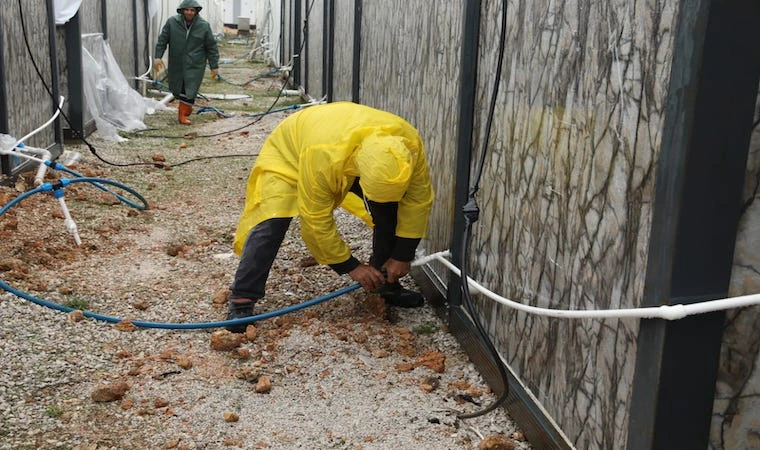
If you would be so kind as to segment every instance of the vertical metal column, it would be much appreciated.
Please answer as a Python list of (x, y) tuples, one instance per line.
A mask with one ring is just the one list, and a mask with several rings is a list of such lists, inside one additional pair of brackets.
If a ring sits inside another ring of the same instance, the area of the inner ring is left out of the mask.
[(84, 137), (84, 99), (82, 73), (82, 46), (80, 22), (80, 12), (78, 11), (65, 26), (65, 34), (66, 56), (68, 64), (68, 85), (69, 123), (72, 139), (80, 139)]
[(104, 41), (107, 41), (108, 37), (108, 31), (107, 8), (107, 4), (106, 0), (101, 0), (101, 22), (103, 38)]
[(354, 7), (354, 28), (353, 51), (352, 74), (352, 101), (356, 103), (360, 103), (360, 85), (361, 43), (361, 33), (362, 29), (361, 25), (362, 17), (362, 0), (355, 0)]
[[(52, 96), (51, 100), (52, 104), (52, 111), (53, 115), (57, 111), (60, 95), (59, 68), (57, 60), (57, 52), (54, 3), (53, 0), (46, 0), (48, 25), (49, 43), (49, 55), (51, 67), (51, 86)], [(59, 115), (53, 123), (54, 129), (54, 140), (56, 144), (63, 144), (63, 137), (61, 123), (61, 116)]]
[(301, 34), (302, 30), (301, 23), (302, 19), (301, 12), (302, 0), (294, 0), (293, 20), (294, 24), (292, 32), (293, 34), (293, 87), (298, 88), (301, 84), (301, 57), (302, 47)]
[[(138, 75), (140, 71), (139, 64), (139, 53), (138, 46), (139, 48), (138, 31), (137, 8), (137, 0), (132, 0), (132, 10), (133, 18), (132, 22), (133, 32), (133, 47), (134, 69), (134, 76)], [(140, 86), (140, 81), (134, 79), (133, 83), (135, 88), (139, 90)]]
[[(8, 97), (5, 77), (6, 69), (5, 71), (4, 52), (3, 46), (0, 42), (0, 133), (9, 134), (8, 111), (7, 99)], [(7, 156), (0, 156), (0, 167), (2, 175), (10, 175), (12, 171), (10, 158)], [(0, 36), (4, 35), (2, 21), (0, 21)]]
[(313, 0), (307, 5), (305, 17), (303, 20), (303, 45), (302, 43), (303, 51), (303, 55), (304, 55), (302, 59), (304, 67), (303, 80), (304, 92), (309, 93), (309, 23), (311, 11), (311, 7), (313, 4)]
[(332, 102), (333, 66), (334, 27), (334, 0), (325, 0), (324, 6), (323, 27), (323, 46), (322, 95), (327, 96), (327, 101)]
[[(674, 55), (660, 157), (658, 162), (651, 237), (643, 306), (701, 302), (726, 296), (729, 286), (745, 171), (760, 72), (760, 41), (756, 38), (760, 23), (760, 6), (755, 2), (730, 2), (697, 0), (681, 3), (675, 39)], [(639, 333), (627, 447), (632, 450), (651, 449), (704, 449), (709, 447), (710, 430), (725, 314), (718, 312), (673, 321), (642, 319)]]
[[(461, 64), (459, 88), (459, 107), (457, 153), (456, 163), (454, 224), (452, 233), (451, 244), (452, 261), (457, 264), (461, 259), (463, 251), (462, 240), (465, 230), (465, 224), (462, 209), (468, 197), (470, 178), (470, 168), (472, 153), (475, 103), (477, 95), (477, 82), (481, 5), (481, 0), (467, 0), (465, 3), (463, 41), (461, 51)], [(449, 304), (453, 306), (461, 305), (461, 285), (455, 277), (451, 277), (447, 298)]]

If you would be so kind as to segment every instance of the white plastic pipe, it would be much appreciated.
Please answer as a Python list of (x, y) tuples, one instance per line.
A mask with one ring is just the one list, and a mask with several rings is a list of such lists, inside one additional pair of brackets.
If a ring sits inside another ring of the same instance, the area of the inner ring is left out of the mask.
[[(475, 281), (468, 277), (468, 284), (471, 289), (511, 308), (528, 313), (549, 317), (573, 319), (589, 318), (594, 319), (625, 318), (656, 318), (668, 320), (677, 320), (692, 315), (744, 307), (760, 304), (760, 294), (755, 294), (726, 298), (691, 304), (664, 305), (657, 307), (650, 307), (623, 309), (591, 310), (564, 310), (538, 307), (522, 304), (493, 293)], [(436, 260), (442, 263), (450, 270), (461, 277), (461, 270), (445, 258), (450, 256), (450, 252), (446, 250), (420, 258), (411, 264), (416, 266), (427, 264), (432, 260)]]
[(59, 203), (62, 209), (65, 219), (65, 225), (68, 231), (73, 235), (75, 242), (77, 246), (81, 245), (81, 239), (78, 233), (77, 226), (71, 216), (64, 199), (62, 195), (61, 197), (58, 197)]
[(58, 116), (65, 100), (62, 95), (59, 99), (59, 103), (58, 107), (52, 117), (46, 122), (41, 126), (30, 133), (26, 135), (17, 141), (15, 145), (7, 150), (12, 150), (20, 144), (32, 136), (39, 132), (53, 122)]
[(44, 163), (52, 159), (52, 154), (46, 149), (45, 149), (26, 146), (17, 150), (16, 153), (30, 153), (35, 154), (41, 157), (39, 161), (37, 172), (35, 176), (34, 185), (39, 187), (44, 181), (44, 179), (48, 166)]

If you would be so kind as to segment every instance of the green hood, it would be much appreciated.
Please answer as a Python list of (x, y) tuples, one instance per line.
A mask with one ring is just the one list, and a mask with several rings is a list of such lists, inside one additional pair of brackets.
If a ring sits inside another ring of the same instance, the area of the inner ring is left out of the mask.
[(202, 9), (202, 7), (197, 0), (183, 0), (177, 9), (177, 13), (180, 14), (182, 13), (182, 9), (189, 8), (195, 8), (197, 13), (199, 13)]

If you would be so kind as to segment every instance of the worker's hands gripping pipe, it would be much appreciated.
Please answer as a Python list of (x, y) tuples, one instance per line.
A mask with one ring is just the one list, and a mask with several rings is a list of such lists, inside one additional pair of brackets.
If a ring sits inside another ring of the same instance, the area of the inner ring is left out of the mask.
[(411, 262), (407, 262), (396, 260), (391, 258), (387, 260), (381, 271), (368, 264), (361, 264), (353, 270), (349, 272), (349, 276), (355, 281), (359, 283), (366, 291), (372, 291), (380, 287), (386, 283), (395, 283), (402, 277), (408, 274), (411, 269)]

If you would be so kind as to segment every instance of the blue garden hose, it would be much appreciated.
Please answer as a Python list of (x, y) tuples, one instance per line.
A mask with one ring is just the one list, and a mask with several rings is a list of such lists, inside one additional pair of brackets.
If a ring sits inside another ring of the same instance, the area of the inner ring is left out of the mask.
[[(65, 188), (69, 184), (80, 182), (86, 182), (92, 184), (100, 189), (111, 193), (124, 203), (132, 207), (143, 210), (148, 208), (148, 203), (139, 193), (125, 185), (107, 179), (84, 177), (69, 169), (65, 168), (56, 162), (54, 168), (65, 171), (79, 178), (61, 179), (54, 183), (44, 183), (38, 187), (23, 193), (9, 202), (0, 209), (0, 217), (12, 207), (32, 195), (42, 192), (51, 192)], [(214, 328), (246, 324), (275, 317), (318, 304), (357, 289), (361, 286), (358, 283), (339, 289), (329, 294), (280, 309), (248, 317), (230, 320), (209, 322), (183, 323), (168, 323), (144, 321), (130, 321), (134, 326), (145, 328), (178, 329), (199, 329)], [(44, 307), (68, 313), (76, 309), (39, 298), (14, 288), (0, 279), (0, 288), (22, 298)], [(122, 318), (95, 313), (88, 311), (83, 311), (83, 316), (111, 323), (121, 323)], [(125, 190), (139, 199), (142, 205), (136, 204), (102, 185), (109, 185)]]
[[(248, 317), (222, 321), (187, 323), (168, 323), (133, 320), (129, 322), (138, 327), (179, 330), (216, 328), (237, 325), (247, 324), (279, 316), (315, 305), (358, 289), (361, 286), (358, 283), (339, 289), (329, 294), (306, 301), (298, 304)], [(13, 288), (0, 279), (0, 288), (20, 297), (39, 305), (63, 312), (71, 312), (76, 309), (39, 298)], [(122, 318), (95, 313), (83, 310), (83, 316), (111, 323), (121, 323)]]

